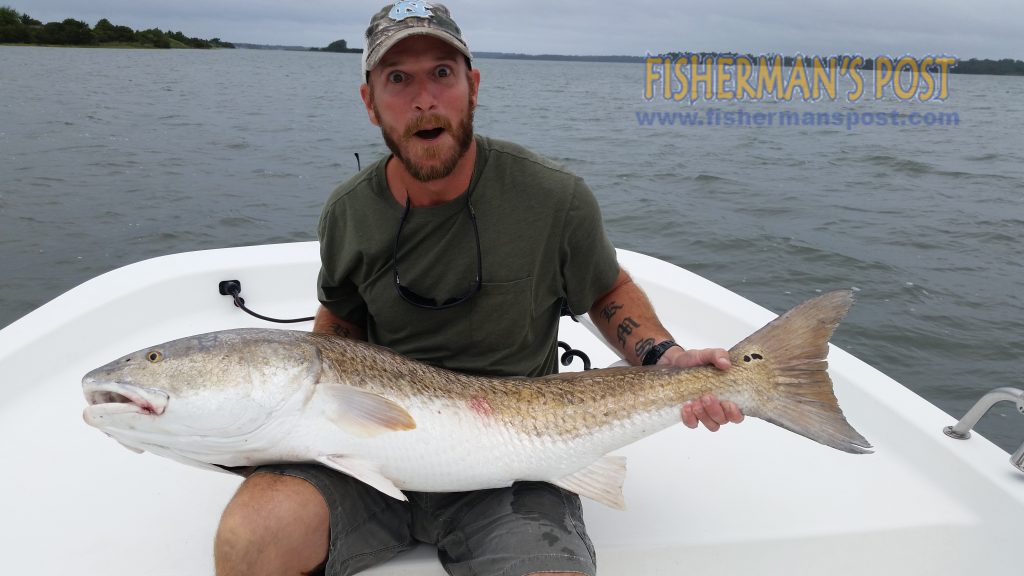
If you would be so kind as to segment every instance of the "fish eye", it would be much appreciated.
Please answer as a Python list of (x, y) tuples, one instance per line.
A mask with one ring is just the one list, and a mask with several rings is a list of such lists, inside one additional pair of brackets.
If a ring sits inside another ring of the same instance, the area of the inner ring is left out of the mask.
[(154, 350), (147, 353), (146, 357), (149, 362), (154, 363), (160, 362), (163, 358), (162, 352)]

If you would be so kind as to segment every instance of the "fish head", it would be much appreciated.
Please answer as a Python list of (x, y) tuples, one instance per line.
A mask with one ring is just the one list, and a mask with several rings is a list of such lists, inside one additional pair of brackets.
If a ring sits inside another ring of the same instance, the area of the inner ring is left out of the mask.
[(298, 412), (312, 394), (321, 369), (319, 349), (299, 332), (251, 329), (222, 331), (175, 340), (137, 351), (89, 372), (81, 381), (87, 405), (83, 414), (84, 420), (130, 448), (159, 452), (153, 448), (200, 452), (215, 443), (227, 451), (245, 441), (291, 408)]

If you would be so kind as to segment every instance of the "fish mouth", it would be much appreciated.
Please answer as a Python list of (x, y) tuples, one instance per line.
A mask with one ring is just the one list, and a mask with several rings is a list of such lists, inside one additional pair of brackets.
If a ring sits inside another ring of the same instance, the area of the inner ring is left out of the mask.
[(86, 421), (104, 416), (118, 414), (134, 414), (156, 416), (163, 414), (169, 402), (169, 395), (163, 391), (114, 382), (87, 381), (83, 381), (83, 390), (87, 404), (86, 413)]

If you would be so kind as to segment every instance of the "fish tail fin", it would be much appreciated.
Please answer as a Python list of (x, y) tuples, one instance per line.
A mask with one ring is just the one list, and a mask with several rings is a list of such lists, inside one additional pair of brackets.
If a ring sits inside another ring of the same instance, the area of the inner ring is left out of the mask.
[(828, 446), (850, 453), (870, 453), (871, 444), (848, 423), (839, 406), (827, 368), (828, 341), (839, 322), (847, 313), (853, 302), (852, 292), (836, 290), (803, 303), (768, 324), (732, 348), (729, 352), (733, 362), (770, 361), (772, 377), (770, 397), (765, 402), (753, 409), (744, 409), (747, 413)]

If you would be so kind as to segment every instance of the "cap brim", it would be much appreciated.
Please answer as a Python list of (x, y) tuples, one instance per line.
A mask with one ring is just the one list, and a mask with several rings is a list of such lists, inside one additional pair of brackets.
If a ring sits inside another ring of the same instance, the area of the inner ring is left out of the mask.
[(387, 52), (401, 41), (409, 37), (420, 35), (431, 36), (442, 40), (455, 48), (472, 61), (472, 55), (468, 48), (452, 35), (446, 31), (428, 27), (415, 27), (402, 30), (390, 36), (378, 45), (372, 54), (363, 50), (362, 67), (364, 73), (369, 71), (376, 67)]

